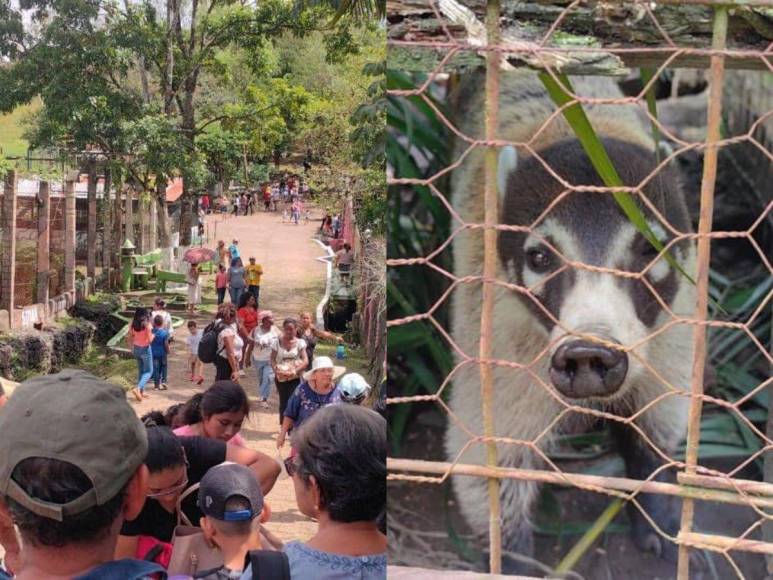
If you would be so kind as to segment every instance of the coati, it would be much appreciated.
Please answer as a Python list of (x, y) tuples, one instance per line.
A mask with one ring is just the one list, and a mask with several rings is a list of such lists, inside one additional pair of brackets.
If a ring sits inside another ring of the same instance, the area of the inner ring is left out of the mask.
[[(499, 229), (497, 279), (530, 290), (528, 294), (497, 285), (494, 305), (493, 358), (531, 366), (529, 370), (495, 365), (493, 407), (495, 436), (536, 442), (545, 451), (558, 433), (585, 428), (599, 418), (572, 411), (553, 424), (565, 408), (562, 402), (634, 419), (649, 443), (633, 427), (609, 420), (630, 478), (648, 479), (674, 451), (686, 432), (692, 358), (692, 326), (677, 322), (646, 340), (676, 316), (691, 317), (695, 303), (695, 287), (661, 257), (644, 236), (630, 223), (609, 192), (567, 191), (561, 179), (575, 186), (605, 186), (561, 114), (542, 126), (556, 108), (534, 72), (502, 72), (500, 83), (498, 139), (529, 144), (536, 156), (523, 147), (503, 147), (498, 156), (499, 224), (533, 227), (529, 232)], [(646, 118), (635, 105), (582, 105), (626, 187), (644, 184), (642, 190), (661, 217), (634, 195), (652, 230), (664, 244), (680, 233), (690, 233), (690, 221), (676, 171), (665, 164), (656, 176), (647, 178), (658, 163)], [(531, 517), (539, 487), (533, 482), (502, 479), (500, 490), (503, 550), (528, 555), (533, 551)], [(466, 223), (484, 223), (484, 146), (467, 152), (462, 164), (451, 174), (451, 203)], [(459, 284), (452, 296), (452, 337), (463, 352), (474, 358), (479, 352), (482, 281)], [(481, 72), (464, 77), (450, 99), (458, 129), (472, 139), (484, 139), (484, 77)], [(453, 413), (475, 434), (483, 435), (479, 365), (466, 363), (455, 371), (449, 405)], [(488, 531), (487, 484), (484, 478), (452, 477), (453, 486), (463, 515), (475, 531), (483, 535)], [(453, 239), (455, 277), (482, 276), (483, 229), (467, 228)], [(675, 561), (678, 547), (657, 534), (637, 508), (629, 502), (633, 538), (639, 546)], [(663, 532), (673, 537), (678, 530), (680, 511), (670, 497), (639, 494), (637, 500)], [(544, 461), (525, 445), (497, 444), (499, 466), (529, 468), (544, 467)], [(611, 79), (571, 78), (576, 94), (588, 97), (620, 98), (622, 94)], [(446, 456), (453, 462), (471, 438), (455, 421), (450, 421), (446, 437)], [(670, 253), (687, 273), (694, 277), (695, 250), (691, 242), (682, 240), (670, 247)], [(636, 273), (648, 267), (645, 277), (660, 299), (641, 280), (572, 266), (556, 274), (566, 261)], [(458, 460), (463, 463), (485, 463), (485, 444), (470, 445)], [(464, 156), (471, 143), (458, 139), (454, 160)], [(504, 571), (524, 571), (517, 561), (504, 559)], [(646, 406), (664, 393), (671, 394), (650, 407)], [(654, 479), (674, 477), (661, 470)]]

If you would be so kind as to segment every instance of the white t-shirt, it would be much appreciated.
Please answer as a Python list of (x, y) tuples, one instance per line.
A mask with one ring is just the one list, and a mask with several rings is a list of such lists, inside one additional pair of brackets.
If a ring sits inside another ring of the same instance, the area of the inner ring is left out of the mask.
[(224, 358), (227, 358), (227, 354), (225, 351), (224, 338), (228, 336), (233, 336), (233, 343), (234, 355), (237, 361), (241, 360), (244, 341), (238, 333), (237, 323), (235, 322), (230, 325), (225, 327), (218, 335), (217, 344), (218, 349), (217, 353)]
[(151, 323), (156, 315), (160, 315), (164, 320), (163, 324), (163, 328), (169, 332), (170, 336), (174, 335), (174, 331), (172, 327), (172, 319), (171, 315), (168, 311), (164, 310), (153, 310), (151, 313)]
[(278, 339), (281, 335), (281, 331), (277, 326), (273, 325), (268, 331), (264, 331), (259, 324), (252, 332), (251, 338), (255, 343), (252, 353), (253, 360), (257, 362), (269, 362), (272, 350), (271, 345), (273, 341)]
[(187, 344), (190, 355), (198, 355), (198, 347), (200, 342), (203, 335), (203, 330), (198, 330), (193, 334), (189, 334), (186, 339)]

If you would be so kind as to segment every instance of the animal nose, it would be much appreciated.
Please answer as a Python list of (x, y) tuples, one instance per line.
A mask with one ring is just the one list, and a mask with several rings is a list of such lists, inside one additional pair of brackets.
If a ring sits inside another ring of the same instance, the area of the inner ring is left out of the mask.
[(563, 344), (556, 350), (551, 360), (550, 379), (559, 392), (570, 398), (604, 397), (614, 394), (622, 384), (626, 376), (628, 368), (627, 353), (584, 340), (575, 340)]

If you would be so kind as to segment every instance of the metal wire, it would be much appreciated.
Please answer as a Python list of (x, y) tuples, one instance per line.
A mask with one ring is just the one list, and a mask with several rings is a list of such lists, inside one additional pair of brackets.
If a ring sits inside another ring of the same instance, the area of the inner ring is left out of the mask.
[[(733, 477), (740, 469), (773, 448), (773, 442), (742, 413), (741, 406), (773, 383), (771, 377), (734, 403), (705, 394), (703, 387), (707, 329), (726, 328), (744, 333), (772, 366), (773, 358), (750, 328), (764, 307), (769, 308), (773, 294), (771, 290), (746, 322), (715, 321), (708, 318), (709, 261), (711, 242), (723, 239), (743, 239), (749, 243), (772, 276), (771, 260), (752, 235), (773, 211), (772, 200), (749, 228), (742, 231), (712, 231), (713, 200), (719, 149), (747, 142), (773, 163), (773, 154), (757, 139), (756, 132), (773, 114), (773, 109), (756, 120), (743, 135), (721, 137), (721, 98), (725, 63), (735, 58), (759, 59), (762, 68), (772, 72), (773, 43), (762, 51), (730, 49), (725, 46), (728, 6), (768, 5), (764, 2), (731, 2), (716, 0), (668, 0), (668, 4), (701, 4), (714, 7), (714, 38), (711, 48), (683, 47), (667, 34), (649, 3), (635, 3), (664, 38), (662, 47), (558, 48), (546, 45), (568, 15), (583, 2), (575, 0), (560, 12), (540, 42), (526, 43), (500, 38), (491, 18), (498, 13), (498, 1), (489, 1), (487, 31), (461, 6), (453, 4), (454, 20), (449, 22), (449, 6), (444, 0), (427, 0), (446, 38), (391, 40), (391, 46), (440, 49), (447, 52), (417, 89), (387, 91), (394, 97), (418, 97), (458, 141), (467, 145), (461, 156), (427, 179), (396, 175), (387, 179), (389, 185), (424, 186), (449, 214), (453, 226), (447, 240), (423, 257), (387, 259), (387, 268), (425, 266), (449, 280), (450, 286), (426, 312), (389, 320), (386, 326), (393, 328), (423, 320), (431, 324), (459, 360), (434, 394), (392, 397), (386, 401), (393, 406), (432, 401), (470, 438), (452, 462), (388, 458), (389, 480), (439, 485), (453, 474), (489, 478), (547, 482), (622, 498), (634, 504), (661, 537), (679, 545), (679, 579), (689, 578), (689, 549), (707, 549), (721, 554), (739, 577), (743, 577), (730, 552), (773, 553), (773, 544), (747, 539), (750, 534), (773, 516), (764, 511), (773, 505), (773, 485)], [(694, 143), (678, 137), (644, 107), (640, 111), (676, 149), (659, 163), (641, 183), (624, 187), (577, 186), (564, 180), (541, 155), (535, 146), (542, 132), (572, 104), (632, 105), (642, 102), (652, 85), (666, 69), (688, 55), (711, 59), (707, 139)], [(663, 393), (629, 418), (569, 403), (544, 382), (533, 367), (555, 347), (551, 343), (531, 361), (516, 362), (493, 358), (490, 344), (495, 289), (504, 288), (530, 301), (563, 332), (628, 353), (665, 388)], [(572, 270), (595, 272), (638, 281), (645, 285), (670, 320), (634, 344), (616, 345), (565, 327), (533, 296), (536, 289), (500, 280), (488, 259), (496, 260), (495, 240), (499, 232), (528, 232), (559, 257), (561, 265), (550, 277)], [(600, 99), (571, 94), (572, 102), (555, 110), (527, 142), (513, 142), (495, 138), (498, 72), (510, 55), (527, 55), (539, 61), (547, 73), (557, 80), (555, 62), (567, 53), (602, 52), (619, 55), (629, 52), (648, 53), (664, 58), (649, 82), (635, 97)], [(632, 272), (589, 265), (566, 257), (535, 230), (564, 198), (578, 192), (606, 195), (623, 190), (636, 197), (673, 237), (641, 271)], [(491, 181), (496, 174), (487, 163), (484, 223), (465, 220), (436, 186), (439, 179), (462, 166), (475, 149), (493, 149), (510, 144), (534, 158), (565, 190), (528, 226), (497, 224), (497, 201)], [(441, 396), (460, 369), (470, 365), (481, 366), (483, 415), (490, 418), (492, 399), (490, 381), (494, 368), (506, 368), (528, 374), (562, 409), (548, 427), (530, 441), (495, 436), (488, 420), (482, 433), (473, 432), (445, 403)], [(564, 473), (539, 446), (540, 441), (569, 413), (612, 421), (630, 428), (663, 460), (663, 466), (643, 480)], [(430, 87), (455, 55), (472, 50), (487, 58), (487, 120), (485, 140), (468, 135), (441, 112), (429, 94)], [(701, 218), (697, 233), (676, 229), (646, 196), (643, 188), (677, 157), (691, 151), (704, 153), (704, 166), (701, 189)], [(711, 403), (731, 413), (764, 443), (761, 449), (728, 474), (697, 464), (702, 404)], [(676, 244), (686, 241), (698, 243), (697, 307), (692, 317), (677, 316), (648, 280), (647, 274)], [(693, 327), (695, 352), (690, 393), (676, 387), (635, 349), (678, 324)], [(462, 285), (483, 285), (480, 349), (477, 357), (464, 351), (435, 317), (438, 308)], [(672, 397), (690, 398), (690, 415), (685, 461), (678, 461), (659, 448), (635, 422), (646, 411)], [(738, 537), (701, 534), (691, 531), (694, 499), (744, 505), (753, 509), (758, 520)], [(439, 266), (434, 260), (465, 232), (484, 231), (486, 264), (481, 275), (460, 276)], [(684, 499), (681, 528), (676, 538), (666, 534), (642, 507), (637, 496), (643, 492), (680, 496)], [(541, 459), (547, 469), (496, 468), (496, 444), (521, 446)], [(490, 502), (490, 539), (491, 571), (498, 571), (500, 547), (498, 502)], [(463, 453), (476, 444), (490, 449), (486, 466), (460, 463)], [(677, 468), (677, 484), (667, 484), (655, 480), (661, 470)], [(457, 28), (462, 22), (467, 32), (467, 39), (451, 32), (451, 23)], [(491, 498), (499, 487), (490, 486)]]

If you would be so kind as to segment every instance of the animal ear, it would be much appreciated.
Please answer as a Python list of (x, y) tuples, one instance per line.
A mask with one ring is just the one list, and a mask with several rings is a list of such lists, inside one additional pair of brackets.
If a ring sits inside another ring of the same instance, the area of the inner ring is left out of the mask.
[(506, 193), (507, 179), (510, 173), (514, 172), (517, 168), (518, 162), (518, 155), (516, 149), (511, 144), (502, 148), (499, 153), (497, 171), (497, 182), (500, 202), (504, 200)]

